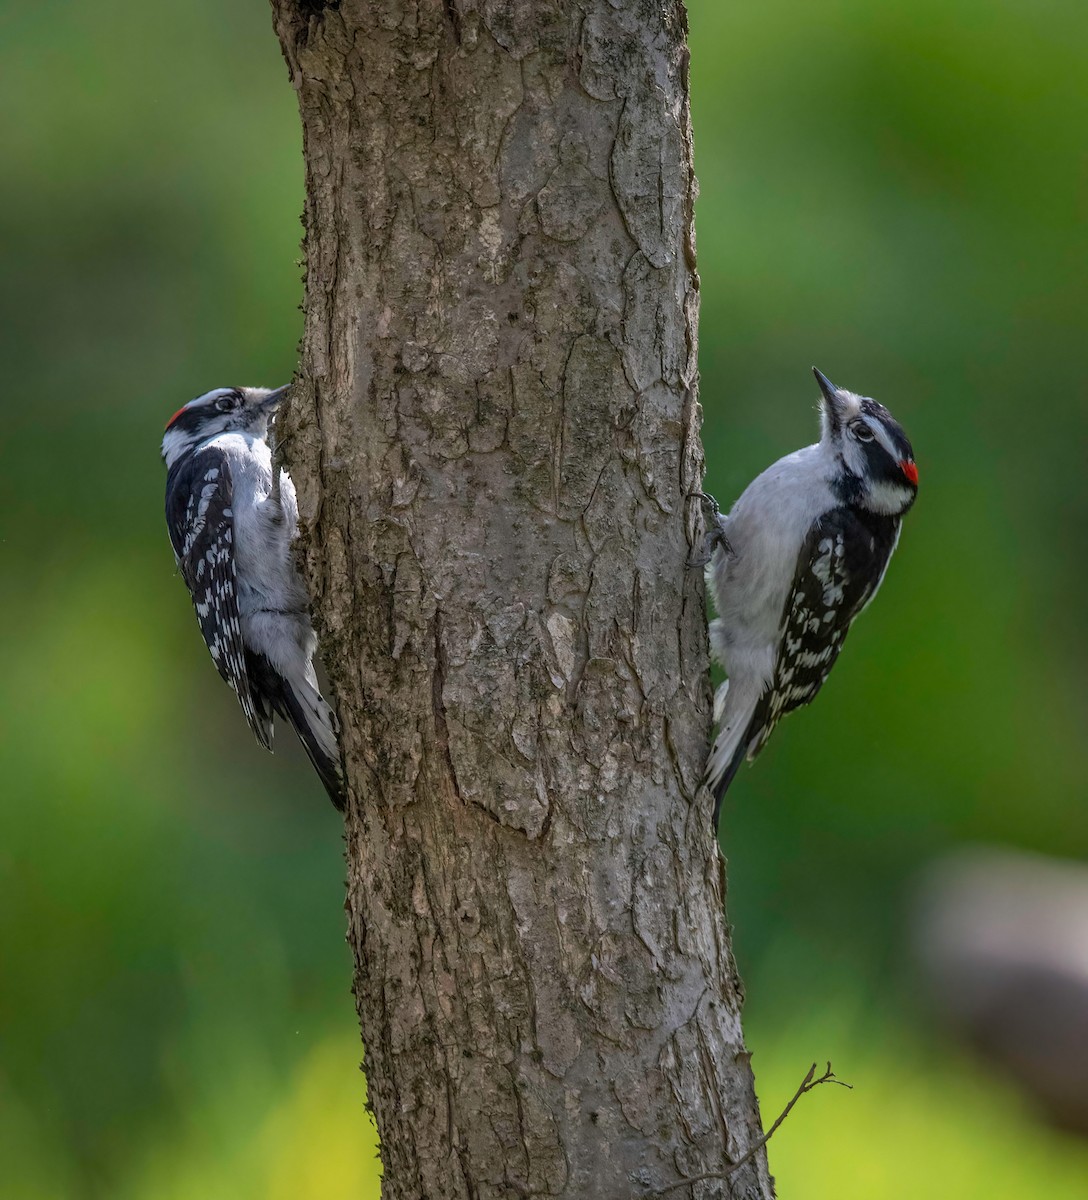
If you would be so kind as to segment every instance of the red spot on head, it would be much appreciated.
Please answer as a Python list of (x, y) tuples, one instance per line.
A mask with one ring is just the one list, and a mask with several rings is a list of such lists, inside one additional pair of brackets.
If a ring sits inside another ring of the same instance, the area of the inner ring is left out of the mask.
[(904, 460), (898, 463), (904, 475), (912, 485), (918, 486), (918, 472), (916, 464), (910, 460)]
[(166, 424), (165, 430), (169, 430), (186, 409), (187, 405), (181, 408), (174, 413)]

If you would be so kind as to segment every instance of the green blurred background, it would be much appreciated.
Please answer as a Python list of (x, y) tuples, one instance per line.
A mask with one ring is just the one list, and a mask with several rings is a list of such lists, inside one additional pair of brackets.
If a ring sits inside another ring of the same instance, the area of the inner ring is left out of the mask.
[[(923, 487), (879, 602), (859, 625), (820, 703), (786, 725), (731, 791), (724, 820), (737, 951), (748, 986), (746, 1025), (766, 1115), (774, 1116), (813, 1059), (829, 1059), (855, 1091), (824, 1088), (800, 1104), (770, 1147), (782, 1196), (797, 1200), (950, 1194), (962, 1198), (1086, 1195), (1088, 1150), (1034, 1122), (1012, 1090), (930, 1036), (904, 949), (904, 915), (914, 872), (959, 841), (994, 841), (1084, 858), (1088, 852), (1085, 654), (1086, 419), (1084, 406), (1086, 6), (1066, 0), (1017, 5), (978, 0), (768, 0), (691, 2), (708, 487), (729, 502), (757, 471), (816, 432), (810, 364), (890, 405), (914, 439)], [(164, 418), (189, 397), (223, 382), (279, 383), (291, 377), (301, 325), (298, 247), (303, 175), (295, 101), (263, 0), (21, 5), (0, 4), (0, 228), (6, 261), (0, 327), (5, 369), (0, 477), (0, 592), (6, 636), (0, 694), (0, 1180), (4, 1198), (154, 1200), (376, 1197), (377, 1163), (366, 1116), (341, 910), (343, 869), (338, 823), (288, 737), (273, 761), (256, 747), (204, 652), (163, 531), (158, 442)]]

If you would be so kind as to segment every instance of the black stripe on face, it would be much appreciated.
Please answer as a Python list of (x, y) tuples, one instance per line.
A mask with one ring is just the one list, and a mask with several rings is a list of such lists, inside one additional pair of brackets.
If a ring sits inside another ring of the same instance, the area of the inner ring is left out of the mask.
[[(862, 414), (882, 427), (898, 456), (896, 461), (913, 461), (913, 451), (910, 442), (901, 426), (884, 406), (869, 398), (864, 398), (861, 403), (860, 410)], [(865, 447), (868, 456), (874, 448), (879, 448), (881, 458), (887, 458), (887, 453), (877, 440)], [(874, 461), (872, 457), (868, 457), (871, 465)]]
[(199, 432), (215, 410), (213, 405), (204, 404), (199, 406), (186, 407), (179, 411), (167, 427), (166, 432), (178, 432), (184, 435), (191, 435)]
[(910, 457), (909, 450), (903, 458), (891, 458), (879, 441), (875, 440), (862, 447), (866, 460), (866, 474), (873, 483), (888, 483), (897, 486), (910, 486), (905, 477), (900, 463)]
[[(202, 403), (192, 402), (178, 411), (166, 427), (166, 431), (177, 431), (185, 435), (199, 434), (210, 420), (223, 416), (225, 411), (242, 406), (244, 399), (244, 392), (239, 388), (218, 389), (206, 399), (201, 396)], [(230, 408), (222, 411), (219, 406), (220, 401), (228, 399), (232, 402)]]

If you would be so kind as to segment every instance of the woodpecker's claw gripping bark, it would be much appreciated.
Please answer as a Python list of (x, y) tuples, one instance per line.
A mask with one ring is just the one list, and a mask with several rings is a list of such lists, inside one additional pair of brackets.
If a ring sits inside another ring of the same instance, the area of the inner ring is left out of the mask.
[(691, 494), (700, 499), (704, 511), (709, 517), (701, 551), (689, 558), (687, 564), (688, 568), (702, 568), (708, 564), (718, 546), (727, 554), (732, 554), (732, 547), (724, 532), (724, 519), (721, 515), (720, 508), (715, 498), (710, 494), (699, 491)]

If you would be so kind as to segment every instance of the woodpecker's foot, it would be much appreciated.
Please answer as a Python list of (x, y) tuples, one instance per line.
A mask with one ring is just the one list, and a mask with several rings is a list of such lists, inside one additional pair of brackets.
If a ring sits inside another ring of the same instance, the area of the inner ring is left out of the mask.
[(708, 509), (714, 517), (720, 516), (720, 507), (717, 501), (711, 494), (700, 491), (692, 492), (692, 495), (699, 498), (702, 503), (704, 508)]
[(283, 455), (285, 448), (291, 444), (294, 435), (289, 431), (279, 431), (276, 427), (281, 414), (277, 413), (275, 417), (269, 421), (268, 430), (268, 442), (274, 461), (278, 461), (282, 469), (283, 463)]
[(274, 419), (269, 421), (267, 431), (267, 440), (270, 452), (272, 475), (272, 484), (270, 498), (277, 511), (276, 522), (283, 521), (283, 515), (281, 499), (281, 482), (280, 478), (282, 467), (278, 457), (280, 448), (276, 438)]
[(688, 568), (700, 568), (709, 563), (718, 547), (728, 554), (732, 554), (732, 547), (724, 532), (723, 521), (718, 503), (712, 495), (702, 492), (696, 492), (692, 495), (699, 497), (707, 517), (707, 528), (701, 551), (691, 556), (687, 561)]

